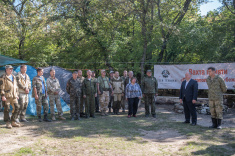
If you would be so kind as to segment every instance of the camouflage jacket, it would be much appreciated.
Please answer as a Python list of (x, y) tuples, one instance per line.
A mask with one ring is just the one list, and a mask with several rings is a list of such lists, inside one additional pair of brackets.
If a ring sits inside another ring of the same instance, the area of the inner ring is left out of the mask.
[(113, 93), (116, 94), (124, 93), (124, 85), (122, 80), (119, 76), (118, 78), (114, 77), (115, 78), (111, 79), (110, 83), (111, 83), (113, 89)]
[(145, 77), (144, 77), (142, 86), (142, 90), (143, 94), (147, 94), (149, 93), (156, 94), (158, 91), (158, 83), (156, 79), (157, 78), (150, 76), (152, 77), (147, 76)]
[(85, 78), (83, 82), (83, 86), (82, 84), (83, 88), (82, 86), (83, 91), (83, 95), (93, 95), (97, 93), (96, 83), (95, 79), (91, 78), (89, 81), (88, 78)]
[(206, 81), (208, 86), (208, 94), (209, 100), (223, 100), (223, 92), (224, 94), (227, 90), (226, 84), (225, 83), (223, 79), (224, 78), (222, 78), (218, 75), (216, 75), (212, 80), (210, 76), (209, 76)]
[(54, 95), (55, 92), (59, 92), (61, 89), (59, 81), (57, 78), (53, 78), (50, 76), (47, 80), (46, 82), (47, 86), (47, 93), (50, 95)]
[(81, 96), (82, 92), (82, 87), (81, 87), (82, 85), (80, 81), (79, 80), (79, 79), (74, 80), (72, 76), (68, 81), (66, 86), (66, 90), (69, 95), (70, 93), (70, 96), (76, 97)]
[(18, 81), (19, 92), (21, 93), (25, 93), (25, 89), (27, 89), (31, 90), (31, 81), (28, 75), (26, 73), (24, 78), (21, 72), (19, 72), (16, 77), (17, 83)]
[(0, 92), (1, 96), (5, 96), (7, 98), (15, 98), (19, 97), (18, 85), (17, 84), (16, 77), (13, 75), (12, 74), (13, 78), (13, 83), (6, 74), (3, 74), (0, 78)]
[(34, 88), (36, 88), (37, 92), (37, 96), (38, 95), (42, 94), (42, 81), (43, 80), (45, 91), (45, 95), (47, 93), (46, 88), (46, 84), (45, 80), (43, 76), (41, 76), (42, 78), (43, 79), (41, 80), (39, 76), (35, 76), (32, 81), (32, 85), (33, 89), (32, 92), (32, 97), (36, 97), (35, 96)]

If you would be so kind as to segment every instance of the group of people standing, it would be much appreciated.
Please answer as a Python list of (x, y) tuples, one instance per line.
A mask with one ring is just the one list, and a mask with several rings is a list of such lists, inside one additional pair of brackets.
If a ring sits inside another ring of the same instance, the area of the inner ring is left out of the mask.
[[(120, 110), (122, 107), (122, 111), (125, 112), (126, 101), (128, 101), (128, 117), (130, 118), (131, 116), (136, 117), (138, 106), (139, 100), (146, 94), (147, 103), (151, 105), (152, 111), (151, 110), (152, 116), (156, 118), (155, 108), (153, 100), (154, 97), (157, 93), (157, 88), (158, 86), (156, 78), (152, 77), (152, 73), (149, 69), (147, 72), (149, 79), (145, 78), (144, 81), (143, 89), (140, 86), (137, 82), (137, 78), (133, 77), (133, 72), (130, 70), (127, 77), (127, 72), (125, 69), (121, 78), (118, 71), (111, 71), (109, 77), (106, 76), (106, 71), (101, 69), (101, 75), (97, 79), (94, 72), (90, 70), (87, 71), (87, 78), (82, 77), (82, 70), (77, 71), (73, 72), (72, 76), (67, 83), (66, 89), (68, 94), (70, 94), (70, 108), (71, 120), (80, 120), (80, 117), (90, 118), (89, 117), (95, 118), (95, 112), (100, 112), (102, 116), (108, 116), (111, 111), (111, 107), (113, 110), (112, 115), (120, 115)], [(146, 105), (146, 117), (149, 116), (149, 109)], [(143, 96), (141, 91), (145, 90)]]
[[(95, 72), (90, 70), (86, 72), (87, 77), (85, 79), (82, 75), (82, 70), (72, 72), (72, 77), (67, 81), (66, 90), (70, 97), (70, 108), (71, 120), (79, 120), (83, 117), (88, 118), (90, 117), (95, 118), (95, 112), (100, 112), (101, 116), (108, 116), (112, 107), (114, 115), (118, 115), (121, 108), (123, 112), (125, 112), (126, 102), (128, 103), (128, 118), (132, 117), (136, 117), (139, 101), (143, 96), (145, 103), (145, 117), (149, 117), (151, 113), (153, 118), (156, 118), (155, 105), (155, 99), (158, 94), (158, 83), (156, 78), (152, 76), (152, 70), (147, 70), (146, 75), (142, 80), (142, 86), (139, 85), (137, 79), (133, 75), (133, 71), (129, 71), (127, 75), (126, 69), (123, 74), (120, 78), (119, 71), (110, 71), (110, 76), (106, 77), (106, 70), (101, 70), (101, 75), (97, 79), (95, 76)], [(0, 77), (0, 93), (4, 108), (4, 119), (7, 128), (20, 127), (20, 122), (28, 122), (25, 116), (28, 103), (28, 95), (32, 87), (32, 97), (35, 98), (36, 108), (39, 123), (43, 121), (48, 122), (55, 121), (56, 117), (54, 109), (54, 105), (55, 103), (58, 111), (58, 119), (63, 120), (67, 120), (63, 116), (59, 93), (61, 89), (59, 81), (55, 76), (55, 71), (52, 67), (50, 71), (50, 77), (45, 81), (42, 68), (37, 68), (37, 76), (34, 77), (31, 84), (30, 78), (26, 73), (27, 69), (27, 65), (20, 65), (20, 71), (15, 77), (12, 73), (14, 68), (10, 65), (5, 65), (5, 74)], [(220, 76), (215, 74), (215, 68), (211, 66), (208, 70), (209, 75), (207, 79), (207, 82), (209, 90), (209, 103), (212, 119), (212, 126), (209, 128), (214, 128), (221, 129), (221, 122), (223, 118), (223, 94), (227, 89), (224, 81)], [(190, 118), (193, 126), (197, 124), (197, 115), (195, 106), (197, 99), (198, 85), (197, 81), (193, 80), (191, 73), (186, 73), (180, 89), (180, 102), (183, 103), (185, 116), (185, 121), (182, 123), (190, 123)], [(50, 104), (51, 119), (48, 118), (49, 104)], [(10, 110), (10, 105), (13, 107), (11, 119), (9, 114)], [(44, 118), (41, 117), (42, 113), (42, 105)], [(47, 95), (49, 98), (49, 103), (48, 105)]]

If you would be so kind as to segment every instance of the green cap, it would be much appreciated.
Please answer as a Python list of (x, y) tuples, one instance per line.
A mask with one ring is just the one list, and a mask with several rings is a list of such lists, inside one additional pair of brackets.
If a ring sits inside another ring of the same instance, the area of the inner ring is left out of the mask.
[(147, 70), (147, 72), (153, 72), (151, 70)]

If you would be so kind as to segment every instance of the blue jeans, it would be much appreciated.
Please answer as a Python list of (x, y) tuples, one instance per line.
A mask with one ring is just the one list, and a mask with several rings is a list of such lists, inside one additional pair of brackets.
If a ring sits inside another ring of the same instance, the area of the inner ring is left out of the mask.
[(128, 98), (128, 115), (136, 115), (138, 107), (139, 99), (140, 98), (136, 97), (134, 98)]

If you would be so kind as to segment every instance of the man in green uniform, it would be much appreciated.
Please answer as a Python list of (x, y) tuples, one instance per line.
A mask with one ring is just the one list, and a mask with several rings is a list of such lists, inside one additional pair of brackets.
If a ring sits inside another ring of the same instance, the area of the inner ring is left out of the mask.
[(52, 121), (47, 118), (49, 106), (48, 104), (47, 97), (46, 83), (45, 80), (43, 76), (43, 70), (42, 68), (38, 68), (37, 71), (37, 76), (34, 77), (32, 83), (33, 89), (32, 93), (32, 97), (36, 98), (35, 99), (35, 102), (37, 106), (37, 114), (39, 122), (42, 122), (41, 115), (41, 109), (43, 105), (44, 117), (43, 121), (50, 122)]
[[(15, 127), (20, 127), (20, 123), (19, 125), (16, 121), (18, 117), (18, 112), (20, 107), (18, 103), (19, 95), (19, 93), (16, 78), (12, 73), (13, 71), (13, 67), (10, 65), (6, 65), (5, 68), (5, 74), (3, 74), (0, 78), (0, 90), (1, 98), (3, 102), (4, 110), (4, 122), (6, 122), (6, 128), (12, 129), (10, 128)], [(11, 119), (9, 114), (9, 112), (10, 114), (10, 105), (13, 107)]]
[(94, 111), (95, 113), (95, 98), (97, 95), (96, 80), (91, 77), (92, 73), (89, 69), (87, 72), (87, 78), (84, 79), (83, 84), (83, 97), (85, 100), (85, 117), (87, 118), (91, 117), (95, 118)]
[(82, 89), (81, 86), (83, 86), (79, 83), (81, 83), (78, 78), (78, 72), (76, 71), (74, 72), (73, 72), (72, 76), (68, 81), (66, 86), (66, 90), (67, 92), (70, 96), (70, 109), (71, 119), (72, 121), (76, 119), (79, 120), (80, 120), (80, 105), (82, 93)]
[[(95, 98), (95, 112), (99, 113), (100, 112), (99, 109), (99, 96), (97, 93), (97, 96)], [(95, 77), (96, 75), (94, 71), (92, 71), (92, 77), (96, 83), (97, 85), (97, 78)], [(97, 91), (97, 88), (96, 89)]]
[(214, 128), (221, 129), (221, 124), (223, 117), (223, 93), (224, 93), (228, 90), (224, 81), (220, 76), (215, 73), (216, 71), (214, 67), (209, 67), (208, 69), (208, 73), (209, 75), (206, 81), (208, 86), (208, 90), (209, 104), (211, 114), (212, 122), (212, 126), (210, 126), (210, 128)]
[[(84, 109), (85, 101), (83, 97), (81, 95), (80, 100), (80, 117), (84, 117), (85, 113), (84, 115)], [(78, 79), (80, 82), (80, 86), (81, 84), (80, 88), (82, 89), (82, 85), (85, 78), (82, 76), (82, 70), (79, 69), (77, 72), (78, 72)]]
[[(114, 97), (115, 96), (111, 95), (111, 89), (109, 92), (109, 96), (110, 98), (108, 107), (109, 109), (109, 113), (111, 113), (111, 109), (113, 104)], [(110, 71), (109, 76), (109, 81), (110, 83), (113, 78), (114, 76), (114, 71)]]
[[(122, 112), (125, 112), (125, 107), (127, 102), (124, 97), (125, 97), (125, 94), (122, 98), (121, 106), (122, 108)], [(121, 76), (122, 82), (123, 80), (123, 86), (127, 77), (127, 70), (124, 70), (123, 72), (123, 76)]]
[(113, 97), (114, 95), (113, 108), (112, 106), (113, 110), (113, 114), (119, 115), (119, 110), (121, 107), (121, 102), (124, 91), (124, 85), (122, 80), (119, 75), (119, 73), (117, 70), (114, 75), (113, 79), (111, 79), (110, 83), (111, 83), (113, 90), (113, 94), (114, 92)]
[(154, 101), (155, 96), (159, 95), (157, 94), (158, 90), (158, 83), (155, 77), (152, 76), (152, 72), (151, 70), (147, 70), (147, 75), (148, 76), (144, 77), (142, 87), (143, 96), (145, 100), (145, 117), (149, 117), (150, 112), (149, 111), (149, 106), (151, 106), (151, 113), (154, 118), (156, 118), (155, 105), (155, 99)]

